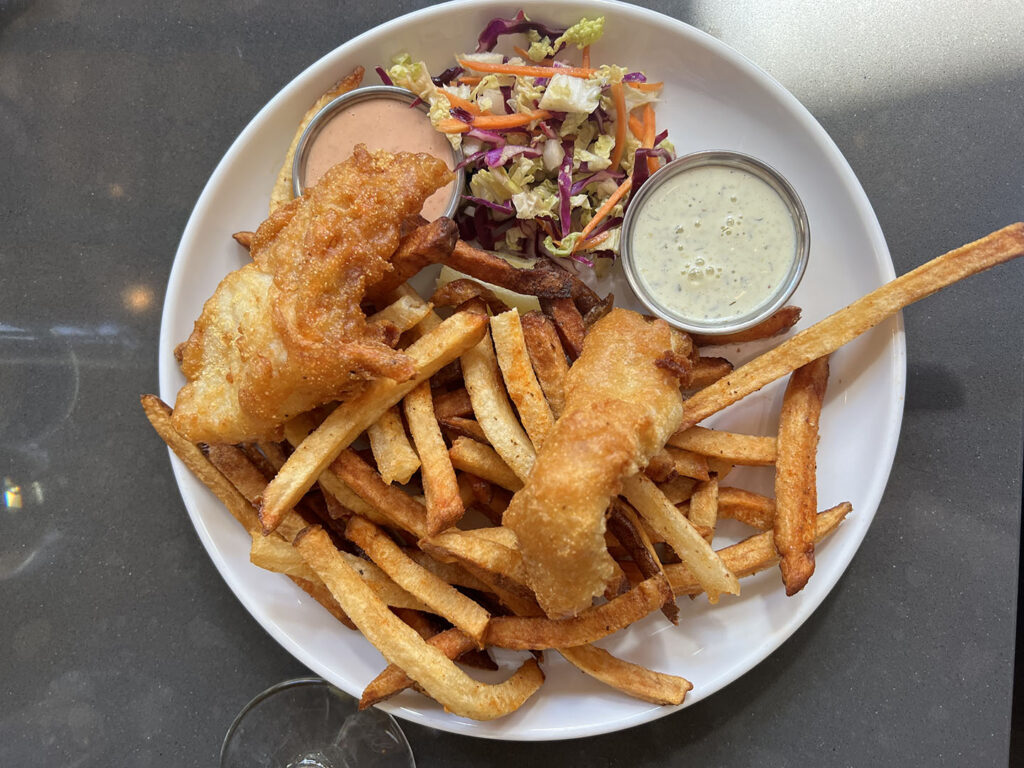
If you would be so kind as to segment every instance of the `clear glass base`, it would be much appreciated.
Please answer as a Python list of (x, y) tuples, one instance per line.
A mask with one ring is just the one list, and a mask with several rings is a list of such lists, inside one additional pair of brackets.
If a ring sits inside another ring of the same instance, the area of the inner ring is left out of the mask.
[(358, 712), (357, 701), (320, 678), (303, 678), (280, 683), (259, 694), (243, 708), (227, 731), (221, 751), (220, 768), (355, 768), (360, 765), (372, 768), (415, 768), (415, 762), (407, 740), (394, 718), (374, 708)]

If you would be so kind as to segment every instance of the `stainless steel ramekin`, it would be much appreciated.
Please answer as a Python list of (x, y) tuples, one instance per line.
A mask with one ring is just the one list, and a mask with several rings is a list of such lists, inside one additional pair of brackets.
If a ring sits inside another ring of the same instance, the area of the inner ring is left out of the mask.
[[(652, 313), (684, 331), (709, 335), (722, 335), (746, 329), (764, 320), (784, 305), (792, 295), (801, 281), (808, 261), (810, 246), (810, 233), (805, 209), (798, 195), (786, 179), (772, 167), (751, 156), (731, 151), (705, 151), (684, 156), (668, 163), (651, 176), (630, 203), (623, 221), (620, 242), (620, 254), (627, 279), (637, 297)], [(646, 288), (633, 262), (632, 247), (633, 232), (638, 213), (664, 183), (678, 174), (694, 168), (713, 165), (743, 170), (766, 182), (783, 200), (792, 218), (796, 234), (795, 255), (786, 278), (766, 300), (745, 316), (720, 321), (704, 323), (682, 315), (658, 302)]]
[[(418, 98), (413, 92), (394, 86), (379, 85), (362, 87), (341, 95), (328, 103), (314, 116), (301, 136), (294, 155), (292, 169), (293, 196), (300, 197), (304, 189), (304, 175), (307, 156), (314, 139), (322, 128), (335, 114), (356, 103), (367, 100), (385, 98), (399, 101), (411, 105), (417, 102)], [(453, 195), (443, 215), (450, 218), (454, 216), (459, 204), (464, 183), (464, 170), (458, 167), (462, 160), (462, 152), (451, 146), (451, 168), (457, 168)], [(429, 108), (427, 104), (420, 102), (414, 107), (423, 113), (425, 121)]]

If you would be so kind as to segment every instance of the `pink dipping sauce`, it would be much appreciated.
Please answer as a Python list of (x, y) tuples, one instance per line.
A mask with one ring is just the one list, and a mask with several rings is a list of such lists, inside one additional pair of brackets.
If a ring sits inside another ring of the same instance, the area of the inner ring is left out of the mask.
[[(373, 98), (355, 102), (331, 117), (313, 138), (306, 155), (303, 180), (303, 187), (312, 187), (330, 167), (348, 158), (357, 144), (364, 143), (370, 151), (426, 153), (445, 160), (451, 168), (452, 148), (445, 136), (434, 129), (423, 112), (405, 102), (389, 98)], [(454, 181), (434, 192), (424, 203), (421, 214), (428, 220), (433, 221), (445, 213), (456, 191)]]

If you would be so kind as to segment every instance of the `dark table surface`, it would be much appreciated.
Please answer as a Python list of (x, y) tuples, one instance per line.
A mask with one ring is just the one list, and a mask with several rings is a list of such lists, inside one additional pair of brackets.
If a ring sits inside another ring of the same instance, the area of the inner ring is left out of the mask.
[[(164, 287), (187, 215), (220, 156), (256, 111), (300, 70), (345, 40), (426, 2), (104, 2), (0, 0), (0, 474), (4, 485), (0, 516), (0, 758), (3, 765), (211, 766), (234, 713), (262, 688), (306, 671), (254, 622), (222, 581), (197, 539), (176, 489), (165, 449), (143, 420), (136, 396), (157, 389), (157, 342)], [(736, 683), (692, 708), (627, 732), (572, 742), (501, 745), (405, 725), (419, 765), (740, 765), (988, 765), (1005, 763), (1009, 742), (1022, 459), (1022, 263), (982, 275), (907, 310), (908, 380), (905, 417), (895, 465), (875, 522), (849, 570), (823, 605), (784, 646)], [(650, 6), (709, 32), (761, 64), (807, 106), (843, 150), (875, 207), (899, 274), (950, 248), (1024, 217), (1024, 60), (1019, 47), (1024, 21), (1019, 1), (964, 4), (940, 0), (919, 3), (773, 4), (751, 1), (726, 4), (657, 1)]]

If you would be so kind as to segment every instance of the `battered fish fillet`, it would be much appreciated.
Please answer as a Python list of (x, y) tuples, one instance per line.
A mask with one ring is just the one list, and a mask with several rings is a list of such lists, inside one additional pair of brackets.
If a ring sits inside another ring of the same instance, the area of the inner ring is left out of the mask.
[(685, 339), (661, 320), (649, 321), (635, 313), (617, 308), (596, 323), (585, 338), (582, 354), (568, 372), (565, 409), (542, 447), (525, 486), (515, 494), (502, 522), (516, 532), (531, 588), (549, 618), (573, 616), (590, 606), (594, 597), (601, 594), (615, 571), (605, 543), (605, 513), (612, 498), (619, 493), (622, 480), (640, 470), (682, 422), (683, 408), (677, 377), (656, 362), (685, 346)]
[(369, 152), (360, 144), (350, 159), (331, 168), (311, 191), (277, 209), (256, 231), (251, 246), (252, 263), (228, 275), (205, 305), (188, 341), (181, 348), (182, 369), (188, 381), (178, 395), (173, 417), (174, 427), (192, 442), (236, 442), (280, 439), (282, 423), (295, 415), (329, 401), (346, 397), (371, 378), (388, 377), (401, 381), (413, 377), (414, 365), (408, 357), (388, 346), (388, 329), (367, 323), (360, 304), (366, 291), (393, 270), (389, 260), (399, 244), (399, 229), (403, 219), (418, 213), (425, 199), (453, 178), (443, 161), (425, 154)]

